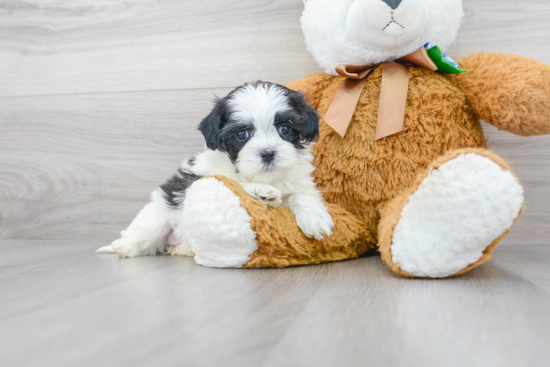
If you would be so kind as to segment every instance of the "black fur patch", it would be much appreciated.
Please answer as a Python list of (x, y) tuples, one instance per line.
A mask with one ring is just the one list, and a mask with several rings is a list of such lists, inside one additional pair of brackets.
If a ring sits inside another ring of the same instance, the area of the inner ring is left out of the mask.
[[(254, 134), (255, 129), (251, 122), (250, 124), (244, 123), (238, 123), (234, 122), (226, 125), (220, 132), (220, 143), (218, 149), (221, 151), (226, 152), (233, 164), (238, 159), (238, 155), (241, 150)], [(241, 140), (237, 139), (236, 134), (240, 131), (247, 131), (249, 136), (246, 140)]]
[(288, 97), (290, 105), (296, 114), (298, 114), (301, 118), (292, 120), (293, 122), (293, 129), (297, 130), (303, 141), (307, 143), (314, 141), (319, 135), (319, 115), (316, 109), (315, 109), (309, 104), (305, 95), (298, 91), (293, 91), (285, 87), (281, 86), (285, 90)]
[[(167, 182), (160, 186), (161, 190), (162, 190), (167, 203), (170, 207), (175, 208), (179, 207), (185, 195), (186, 190), (196, 181), (201, 178), (201, 177), (189, 172), (182, 169), (179, 169), (177, 174), (170, 178)], [(190, 160), (187, 162), (191, 165), (195, 162)]]
[(222, 99), (216, 98), (215, 103), (215, 107), (207, 117), (200, 122), (198, 128), (204, 136), (207, 147), (212, 150), (217, 150), (220, 142), (219, 132), (227, 122), (229, 108), (227, 105), (227, 99), (236, 91), (232, 91), (229, 95)]
[(300, 149), (305, 149), (304, 140), (301, 136), (301, 132), (304, 130), (303, 117), (298, 114), (293, 110), (287, 110), (289, 111), (281, 112), (277, 113), (275, 119), (275, 126), (279, 132), (279, 128), (286, 125), (292, 128), (291, 132), (286, 136), (279, 133), (282, 139), (289, 142), (294, 145), (295, 148)]

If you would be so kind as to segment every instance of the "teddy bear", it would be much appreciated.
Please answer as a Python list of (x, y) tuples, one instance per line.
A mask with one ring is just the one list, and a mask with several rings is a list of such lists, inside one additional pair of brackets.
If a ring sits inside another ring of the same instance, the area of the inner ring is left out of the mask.
[(205, 266), (246, 268), (279, 267), (315, 264), (356, 258), (377, 251), (393, 271), (405, 277), (442, 278), (460, 275), (489, 260), (494, 249), (509, 232), (524, 209), (523, 189), (516, 175), (502, 158), (488, 150), (480, 120), (520, 136), (550, 134), (550, 66), (520, 56), (492, 53), (479, 53), (455, 60), (443, 53), (455, 40), (463, 14), (462, 0), (306, 0), (301, 22), (308, 50), (325, 72), (311, 74), (289, 84), (288, 88), (303, 91), (321, 116), (320, 135), (313, 148), (315, 170), (314, 177), (335, 223), (332, 236), (320, 241), (306, 237), (299, 229), (292, 214), (284, 208), (271, 208), (252, 199), (235, 182), (220, 176), (198, 180), (187, 193), (184, 217), (189, 241), (197, 263)]

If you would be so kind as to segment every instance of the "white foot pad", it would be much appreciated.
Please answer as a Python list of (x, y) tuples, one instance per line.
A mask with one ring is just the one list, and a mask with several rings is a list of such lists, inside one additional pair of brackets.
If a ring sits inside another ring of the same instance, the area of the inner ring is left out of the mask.
[(181, 256), (192, 257), (194, 256), (188, 244), (179, 244), (175, 246), (170, 250), (169, 254), (173, 256)]
[(241, 205), (240, 199), (228, 188), (221, 182), (214, 178), (198, 180), (188, 190), (184, 204), (183, 216), (185, 229), (196, 263), (202, 265), (212, 267), (243, 267), (249, 260), (249, 256), (257, 250), (256, 234), (250, 227), (251, 218), (248, 213)]
[(122, 257), (128, 258), (137, 256), (138, 252), (138, 246), (134, 242), (130, 240), (125, 238), (120, 239), (116, 240), (111, 243), (111, 247), (113, 248), (114, 252), (118, 253)]
[(523, 202), (523, 189), (515, 177), (488, 158), (474, 153), (465, 153), (451, 160), (432, 172), (421, 184), (401, 213), (402, 217), (394, 230), (391, 250), (393, 262), (399, 265), (402, 270), (416, 276), (437, 278), (450, 276), (478, 261), (487, 247), (510, 227), (518, 216)]

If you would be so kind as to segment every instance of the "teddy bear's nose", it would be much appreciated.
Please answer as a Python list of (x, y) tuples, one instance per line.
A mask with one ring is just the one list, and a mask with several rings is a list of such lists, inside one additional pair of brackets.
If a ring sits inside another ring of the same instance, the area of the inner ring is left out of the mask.
[(403, 0), (381, 0), (389, 6), (394, 10), (399, 6), (402, 1)]

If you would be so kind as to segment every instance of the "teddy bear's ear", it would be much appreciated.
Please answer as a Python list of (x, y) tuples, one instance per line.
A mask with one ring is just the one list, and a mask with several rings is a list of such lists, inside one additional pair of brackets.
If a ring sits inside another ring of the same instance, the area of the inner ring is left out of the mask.
[(219, 132), (221, 128), (223, 123), (224, 113), (224, 105), (223, 100), (217, 98), (215, 101), (215, 106), (211, 113), (205, 118), (201, 122), (198, 127), (205, 139), (207, 147), (212, 150), (216, 150), (220, 143), (220, 139)]
[(293, 91), (289, 90), (288, 96), (290, 100), (292, 107), (300, 114), (301, 118), (298, 129), (302, 140), (308, 143), (316, 139), (319, 135), (319, 113), (309, 104), (305, 95), (298, 91)]

